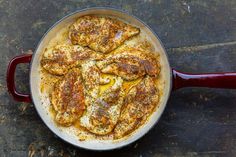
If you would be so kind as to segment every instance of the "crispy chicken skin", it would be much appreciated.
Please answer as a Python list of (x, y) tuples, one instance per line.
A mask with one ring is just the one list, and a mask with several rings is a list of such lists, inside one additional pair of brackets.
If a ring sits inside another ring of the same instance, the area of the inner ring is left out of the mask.
[(70, 26), (69, 33), (69, 37), (71, 40), (73, 44), (78, 44), (83, 46), (87, 46), (94, 50), (99, 52), (106, 53), (110, 52), (115, 49), (122, 44), (126, 40), (133, 36), (139, 34), (140, 30), (137, 28), (123, 22), (116, 19), (111, 18), (107, 17), (89, 16), (84, 16), (79, 18), (78, 18), (76, 22)]
[(91, 50), (91, 49), (77, 45), (71, 45), (61, 44), (63, 45), (58, 45), (53, 48), (49, 49), (47, 49), (44, 53), (42, 57), (41, 63), (42, 67), (50, 73), (52, 74), (59, 75), (63, 75), (67, 73), (70, 68), (74, 67), (84, 60), (92, 59), (93, 60), (98, 60), (102, 58), (102, 55)]
[(159, 62), (156, 57), (152, 57), (155, 55), (150, 52), (140, 51), (142, 50), (131, 47), (124, 47), (124, 48), (117, 50), (120, 52), (116, 54), (112, 54), (105, 59), (97, 62), (97, 66), (101, 71), (103, 73), (113, 74), (119, 76), (128, 81), (134, 80), (143, 76), (146, 74), (150, 76), (154, 76), (154, 77), (158, 76), (158, 75), (160, 71), (160, 67)]
[(117, 77), (113, 86), (112, 86), (107, 90), (99, 97), (95, 98), (90, 98), (87, 105), (87, 112), (81, 117), (80, 122), (81, 126), (85, 127), (87, 130), (95, 134), (100, 135), (105, 135), (111, 132), (117, 123), (118, 119), (119, 119), (121, 108), (123, 104), (124, 93), (122, 89), (121, 90), (123, 80), (119, 77)]
[(51, 94), (51, 102), (56, 113), (55, 121), (59, 124), (63, 125), (64, 126), (69, 126), (79, 118), (81, 117), (85, 109), (85, 105), (84, 88), (82, 82), (81, 73), (79, 69), (77, 68), (73, 68), (75, 69), (70, 70), (65, 76), (54, 85), (54, 88)]
[(147, 115), (149, 115), (157, 104), (159, 100), (158, 91), (158, 90), (152, 77), (146, 76), (141, 82), (132, 88), (131, 89), (126, 96), (124, 101), (124, 105), (123, 105), (121, 114), (118, 122), (114, 130), (114, 138), (117, 139), (123, 137), (136, 129), (136, 127), (140, 124), (143, 119), (147, 118)]

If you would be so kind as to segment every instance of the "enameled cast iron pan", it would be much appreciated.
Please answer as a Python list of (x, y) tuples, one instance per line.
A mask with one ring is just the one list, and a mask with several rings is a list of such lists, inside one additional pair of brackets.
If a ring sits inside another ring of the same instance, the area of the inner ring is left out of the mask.
[[(115, 9), (103, 8), (88, 8), (90, 9), (80, 10), (75, 12), (65, 17), (52, 26), (45, 34), (42, 38), (37, 47), (33, 55), (29, 54), (25, 54), (18, 56), (14, 57), (10, 62), (8, 66), (7, 75), (7, 86), (10, 93), (16, 101), (25, 102), (33, 102), (37, 111), (39, 115), (50, 130), (54, 132), (58, 136), (65, 141), (78, 147), (93, 150), (108, 150), (122, 147), (127, 145), (135, 141), (140, 138), (150, 130), (156, 123), (160, 117), (163, 112), (165, 107), (171, 91), (184, 87), (201, 87), (224, 88), (236, 88), (236, 73), (219, 73), (197, 74), (189, 74), (180, 72), (173, 69), (169, 66), (169, 62), (164, 48), (159, 38), (147, 25), (137, 18), (124, 12)], [(40, 58), (41, 54), (48, 43), (63, 26), (74, 21), (77, 18), (84, 15), (90, 15), (88, 14), (103, 15), (109, 16), (120, 19), (138, 27), (144, 32), (160, 55), (161, 69), (162, 67), (160, 76), (164, 84), (163, 93), (160, 100), (158, 107), (151, 116), (147, 123), (141, 127), (134, 133), (129, 137), (118, 142), (110, 141), (79, 141), (76, 137), (72, 136), (66, 132), (61, 131), (55, 124), (45, 108), (41, 105), (42, 103), (40, 97), (41, 96), (40, 89), (40, 73), (39, 75)], [(30, 79), (30, 94), (24, 94), (17, 92), (15, 86), (14, 77), (16, 66), (20, 63), (30, 63), (30, 71), (29, 75)]]

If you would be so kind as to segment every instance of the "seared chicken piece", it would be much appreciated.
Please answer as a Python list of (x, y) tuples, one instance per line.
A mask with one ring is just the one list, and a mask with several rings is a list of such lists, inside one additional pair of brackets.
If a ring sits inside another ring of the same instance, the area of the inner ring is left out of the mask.
[(90, 98), (89, 104), (87, 104), (87, 112), (81, 117), (80, 122), (81, 126), (85, 127), (86, 128), (91, 132), (98, 135), (105, 135), (111, 132), (114, 128), (119, 118), (121, 109), (123, 103), (124, 93), (122, 89), (121, 89), (123, 81), (120, 77), (116, 77), (115, 82), (110, 88), (103, 93), (100, 97), (96, 98)]
[(92, 59), (93, 60), (97, 60), (102, 59), (102, 55), (91, 50), (91, 49), (77, 45), (69, 45), (61, 44), (63, 45), (58, 45), (53, 48), (49, 49), (47, 49), (44, 53), (42, 57), (41, 63), (42, 67), (48, 71), (49, 73), (57, 75), (63, 75), (67, 73), (70, 68), (74, 67), (84, 60)]
[(97, 62), (97, 66), (101, 71), (103, 73), (113, 74), (119, 76), (128, 81), (134, 80), (145, 75), (145, 74), (156, 77), (159, 74), (160, 70), (160, 66), (158, 61), (156, 57), (150, 52), (141, 51), (141, 50), (130, 47), (125, 47), (119, 50), (118, 49), (118, 53), (109, 55), (106, 59)]
[(152, 77), (147, 76), (137, 85), (132, 88), (130, 90), (125, 98), (123, 108), (122, 106), (122, 111), (118, 122), (114, 130), (114, 135), (115, 139), (118, 139), (127, 135), (137, 128), (142, 121), (152, 112), (154, 108), (157, 104), (159, 100), (158, 94), (158, 90)]
[(141, 31), (137, 28), (118, 20), (112, 18), (106, 17), (88, 16), (84, 16), (79, 18), (78, 18), (76, 22), (72, 25), (70, 27), (69, 33), (69, 37), (71, 40), (73, 44), (78, 44), (83, 46), (87, 46), (94, 50), (99, 52), (106, 53), (110, 52), (115, 49), (119, 46), (123, 44), (123, 42), (131, 37), (137, 35)]
[(81, 117), (85, 108), (84, 88), (82, 82), (81, 73), (79, 69), (75, 68), (71, 70), (64, 76), (64, 78), (58, 81), (54, 86), (54, 88), (51, 94), (51, 102), (56, 113), (55, 121), (60, 124), (65, 126), (69, 126), (79, 118)]
[(101, 80), (100, 77), (100, 72), (96, 65), (94, 64), (97, 62), (93, 61), (85, 61), (81, 66), (82, 75), (85, 87), (85, 91), (86, 95), (89, 95), (90, 97), (97, 98), (99, 93), (99, 85)]

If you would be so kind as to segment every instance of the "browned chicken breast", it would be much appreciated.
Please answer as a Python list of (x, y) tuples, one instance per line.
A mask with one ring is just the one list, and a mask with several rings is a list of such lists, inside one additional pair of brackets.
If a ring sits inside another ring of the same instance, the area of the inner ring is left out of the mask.
[(120, 115), (120, 111), (123, 103), (124, 93), (122, 89), (121, 90), (123, 80), (119, 77), (117, 77), (113, 86), (112, 86), (107, 90), (99, 97), (97, 98), (90, 98), (87, 105), (87, 110), (85, 114), (80, 118), (80, 125), (86, 128), (91, 132), (95, 134), (101, 135), (105, 135), (111, 132), (115, 126), (118, 120)]
[(91, 60), (84, 62), (81, 66), (82, 75), (85, 87), (85, 92), (86, 96), (93, 97), (93, 98), (97, 98), (99, 93), (100, 76), (100, 72), (96, 65), (94, 64), (97, 62), (93, 61), (89, 61)]
[(119, 76), (128, 81), (134, 80), (145, 75), (146, 74), (150, 76), (154, 76), (154, 77), (158, 76), (158, 75), (160, 71), (160, 66), (158, 61), (156, 57), (150, 52), (141, 51), (141, 50), (130, 47), (126, 47), (121, 49), (120, 49), (118, 53), (116, 54), (112, 54), (105, 59), (97, 62), (97, 66), (101, 71), (103, 73), (113, 74)]
[(85, 16), (78, 18), (76, 22), (72, 25), (71, 26), (69, 32), (69, 37), (71, 40), (73, 44), (78, 44), (83, 46), (87, 46), (96, 51), (103, 52), (101, 53), (106, 53), (110, 52), (115, 49), (119, 46), (126, 40), (133, 36), (139, 34), (140, 30), (137, 28), (118, 20), (112, 18), (106, 17), (88, 16)]
[(156, 52), (155, 46), (149, 41), (144, 32), (140, 33), (140, 29), (127, 23), (115, 18), (105, 16), (93, 15), (81, 16), (69, 26), (61, 29), (51, 41), (43, 53), (40, 61), (41, 67), (41, 82), (40, 91), (44, 94), (49, 97), (52, 109), (52, 115), (58, 125), (69, 127), (66, 131), (73, 128), (73, 135), (75, 130), (79, 140), (85, 140), (89, 139), (94, 140), (112, 140), (116, 141), (129, 135), (145, 124), (158, 105), (160, 94), (158, 90), (165, 87), (160, 86), (163, 81), (159, 74), (161, 69), (160, 58)]
[(50, 73), (52, 74), (59, 75), (63, 75), (67, 73), (70, 68), (74, 67), (80, 63), (82, 61), (90, 59), (95, 60), (101, 59), (102, 57), (102, 55), (91, 50), (91, 49), (77, 45), (69, 45), (61, 44), (63, 45), (58, 45), (53, 48), (49, 49), (47, 49), (44, 53), (42, 57), (41, 63), (42, 67)]
[(118, 122), (114, 130), (114, 135), (115, 139), (118, 139), (127, 135), (136, 129), (142, 121), (152, 112), (154, 108), (157, 104), (159, 100), (158, 94), (158, 90), (154, 81), (152, 77), (147, 76), (137, 85), (132, 88), (130, 90), (125, 98), (123, 108), (122, 106), (122, 111)]
[(71, 70), (64, 76), (64, 78), (58, 81), (54, 86), (54, 88), (51, 94), (51, 102), (55, 111), (56, 111), (55, 121), (60, 124), (66, 126), (70, 126), (74, 122), (80, 118), (83, 113), (85, 109), (85, 105), (84, 88), (82, 82), (81, 73), (79, 69), (75, 68)]

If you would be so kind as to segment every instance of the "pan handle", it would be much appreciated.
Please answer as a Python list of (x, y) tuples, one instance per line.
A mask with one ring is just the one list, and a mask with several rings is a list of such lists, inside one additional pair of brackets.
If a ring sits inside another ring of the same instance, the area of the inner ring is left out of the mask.
[(7, 71), (7, 79), (6, 77), (7, 83), (7, 87), (9, 92), (13, 97), (16, 101), (25, 102), (29, 103), (32, 102), (30, 95), (31, 94), (22, 94), (17, 91), (15, 87), (15, 74), (16, 66), (20, 63), (30, 63), (32, 56), (32, 54), (24, 54), (17, 56), (12, 59), (9, 63)]
[(173, 77), (173, 85), (172, 90), (176, 90), (180, 88), (187, 87), (202, 87), (217, 88), (221, 88), (236, 89), (236, 73), (230, 73), (232, 72), (226, 73), (214, 73), (196, 74), (192, 74), (180, 72), (174, 69), (172, 69)]

